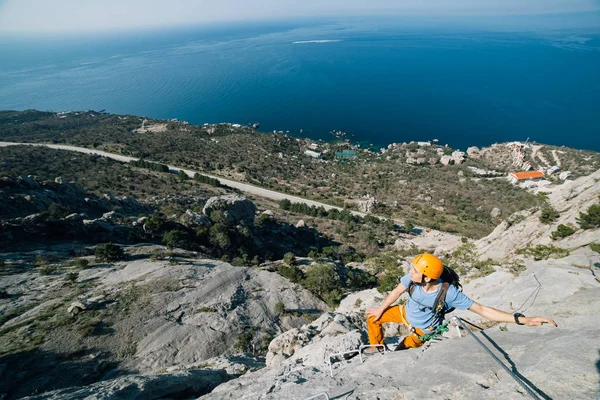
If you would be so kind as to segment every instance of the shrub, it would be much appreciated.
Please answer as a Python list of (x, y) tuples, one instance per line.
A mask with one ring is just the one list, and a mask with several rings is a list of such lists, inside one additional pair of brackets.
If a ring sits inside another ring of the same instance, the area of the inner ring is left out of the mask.
[(542, 223), (547, 224), (549, 224), (557, 220), (560, 215), (555, 209), (548, 205), (544, 207), (543, 206), (539, 219)]
[(600, 253), (600, 243), (591, 243), (589, 246), (591, 250), (595, 251), (596, 252)]
[(39, 254), (37, 255), (36, 256), (35, 265), (38, 267), (42, 267), (48, 265), (49, 262), (48, 261), (45, 257)]
[(377, 286), (377, 291), (380, 293), (384, 293), (388, 292), (392, 290), (397, 286), (398, 286), (398, 280), (399, 276), (392, 274), (387, 274), (380, 278), (380, 283), (378, 287)]
[(561, 258), (565, 257), (569, 255), (569, 251), (552, 245), (547, 246), (543, 245), (538, 245), (534, 247), (527, 247), (517, 250), (515, 254), (519, 254), (532, 257), (537, 261), (545, 259), (554, 258)]
[(188, 236), (186, 233), (176, 229), (163, 233), (162, 242), (167, 248), (171, 250), (176, 247), (186, 248), (189, 244)]
[(196, 173), (195, 175), (194, 173), (194, 180), (195, 180), (199, 182), (208, 184), (216, 187), (220, 187), (221, 185), (219, 180), (214, 178), (209, 177), (201, 174)]
[(151, 232), (160, 232), (163, 228), (166, 222), (166, 220), (163, 214), (157, 213), (155, 213), (151, 216), (145, 221), (144, 225), (145, 229)]
[(180, 181), (185, 181), (189, 178), (187, 174), (182, 170), (181, 169), (178, 173), (178, 177)]
[(77, 272), (70, 272), (65, 275), (65, 280), (72, 283), (76, 281), (78, 279), (79, 275), (79, 273)]
[(292, 282), (295, 283), (299, 283), (304, 277), (304, 273), (298, 267), (291, 265), (292, 266), (283, 265), (279, 267), (278, 272), (280, 275), (288, 279)]
[(378, 279), (374, 276), (363, 270), (350, 267), (347, 273), (347, 278), (345, 287), (353, 291), (357, 291), (372, 288), (378, 285)]
[(600, 204), (594, 204), (588, 208), (587, 213), (581, 212), (579, 218), (576, 219), (582, 229), (594, 229), (600, 227)]
[(63, 206), (56, 203), (51, 203), (48, 208), (44, 213), (46, 215), (50, 218), (57, 219), (61, 219), (65, 217), (70, 214), (70, 210), (66, 207)]
[(283, 199), (279, 201), (279, 207), (283, 210), (289, 210), (291, 206), (291, 201), (287, 199)]
[(57, 272), (57, 267), (53, 265), (47, 264), (40, 268), (40, 274), (43, 275), (51, 275)]
[(576, 231), (567, 225), (561, 224), (557, 227), (557, 230), (552, 232), (551, 234), (551, 238), (555, 240), (561, 238), (567, 237), (571, 235)]
[(521, 261), (517, 260), (516, 260), (509, 263), (505, 266), (507, 270), (513, 274), (514, 276), (518, 276), (520, 273), (526, 270), (526, 266)]
[(254, 336), (254, 329), (251, 329), (243, 333), (238, 336), (236, 341), (233, 346), (234, 350), (241, 352), (251, 352), (251, 348), (250, 347), (252, 340)]
[(89, 265), (89, 261), (86, 259), (80, 258), (78, 258), (74, 260), (74, 264), (75, 268), (80, 269), (86, 269)]
[(285, 310), (285, 304), (282, 302), (280, 301), (276, 303), (275, 308), (275, 314), (279, 316), (284, 314)]
[(125, 259), (125, 254), (121, 247), (115, 244), (111, 243), (105, 243), (97, 246), (95, 252), (95, 256), (98, 261), (103, 262), (112, 262)]
[(286, 252), (283, 259), (286, 264), (290, 266), (295, 266), (297, 261), (295, 255), (291, 252)]

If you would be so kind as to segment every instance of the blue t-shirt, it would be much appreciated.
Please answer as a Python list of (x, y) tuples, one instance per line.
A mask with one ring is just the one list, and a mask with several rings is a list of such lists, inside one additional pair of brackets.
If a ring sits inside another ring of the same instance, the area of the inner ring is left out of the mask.
[[(406, 317), (411, 326), (425, 331), (431, 326), (433, 329), (442, 323), (442, 315), (438, 315), (435, 321), (433, 321), (434, 315), (432, 308), (441, 285), (438, 285), (438, 291), (431, 293), (425, 293), (420, 285), (415, 285), (414, 291), (405, 304)], [(465, 310), (469, 309), (474, 301), (464, 294), (454, 286), (450, 284), (445, 300), (445, 309), (454, 308)], [(410, 274), (406, 274), (400, 280), (403, 285), (408, 289), (410, 282)], [(441, 283), (443, 282), (440, 278), (437, 282)]]

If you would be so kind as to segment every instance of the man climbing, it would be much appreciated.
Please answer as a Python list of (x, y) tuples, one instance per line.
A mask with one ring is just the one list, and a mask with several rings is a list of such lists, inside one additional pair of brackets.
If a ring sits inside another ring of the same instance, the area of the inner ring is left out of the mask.
[[(436, 256), (429, 254), (421, 254), (414, 258), (409, 273), (402, 277), (399, 284), (386, 298), (380, 307), (369, 309), (366, 313), (370, 345), (383, 344), (383, 329), (382, 324), (388, 322), (402, 323), (412, 327), (412, 333), (403, 340), (397, 349), (416, 348), (422, 346), (428, 334), (432, 334), (442, 324), (445, 312), (455, 308), (472, 311), (487, 319), (499, 322), (514, 322), (520, 325), (539, 326), (547, 323), (557, 327), (556, 321), (545, 317), (526, 317), (519, 313), (512, 314), (477, 303), (461, 292), (457, 286), (450, 284), (441, 279), (444, 269), (443, 263)], [(407, 289), (410, 297), (404, 305), (391, 306)], [(365, 352), (377, 352), (377, 348), (371, 347)]]

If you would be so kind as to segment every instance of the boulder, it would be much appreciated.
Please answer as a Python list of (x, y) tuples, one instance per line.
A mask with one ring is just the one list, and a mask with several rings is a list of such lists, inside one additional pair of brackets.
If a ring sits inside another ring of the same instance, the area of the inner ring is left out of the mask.
[(284, 363), (288, 365), (321, 366), (327, 363), (329, 355), (342, 352), (354, 350), (367, 341), (366, 334), (361, 328), (365, 318), (361, 313), (351, 312), (344, 314), (326, 313), (310, 324), (297, 329), (290, 330), (275, 338), (270, 344), (266, 359), (267, 367)]
[(480, 152), (479, 148), (475, 146), (472, 146), (467, 149), (467, 155), (471, 158), (477, 158), (480, 156)]
[(235, 195), (228, 195), (212, 197), (207, 201), (203, 209), (203, 214), (210, 218), (211, 213), (214, 211), (223, 211), (225, 218), (229, 221), (235, 224), (244, 223), (251, 226), (254, 222), (256, 207), (254, 203), (242, 196), (233, 194)]
[(494, 207), (491, 212), (490, 215), (492, 218), (498, 218), (501, 214), (501, 210), (499, 208), (495, 207)]
[(199, 226), (203, 226), (210, 225), (211, 223), (210, 219), (203, 214), (194, 212), (188, 209), (185, 213), (181, 215), (180, 219), (180, 223), (186, 227), (193, 228)]
[(454, 161), (452, 157), (447, 155), (445, 155), (440, 158), (440, 163), (444, 165), (450, 165), (454, 164)]
[(81, 302), (77, 301), (73, 302), (71, 304), (68, 308), (68, 313), (72, 315), (76, 315), (83, 311), (87, 309), (85, 305)]
[(465, 163), (465, 153), (461, 151), (454, 151), (452, 154), (452, 159), (453, 159), (455, 164), (462, 164), (464, 161)]

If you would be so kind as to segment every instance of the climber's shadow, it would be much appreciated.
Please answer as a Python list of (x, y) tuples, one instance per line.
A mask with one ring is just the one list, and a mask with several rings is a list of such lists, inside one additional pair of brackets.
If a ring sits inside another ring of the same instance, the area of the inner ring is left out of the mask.
[(599, 354), (598, 359), (596, 363), (596, 367), (599, 375), (600, 375), (600, 349), (598, 352)]

